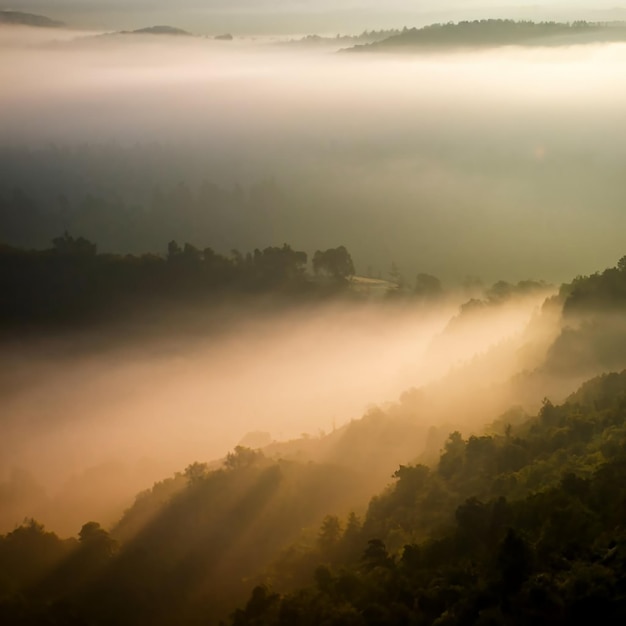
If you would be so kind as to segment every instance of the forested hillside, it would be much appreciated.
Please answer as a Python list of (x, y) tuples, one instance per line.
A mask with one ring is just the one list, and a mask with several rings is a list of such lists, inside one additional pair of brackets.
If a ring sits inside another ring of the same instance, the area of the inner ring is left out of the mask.
[[(244, 447), (229, 455), (219, 470), (194, 463), (181, 475), (141, 496), (110, 535), (95, 522), (84, 524), (79, 540), (62, 540), (31, 521), (1, 539), (3, 624), (54, 623), (99, 624), (173, 623), (188, 624), (212, 623), (257, 583), (246, 606), (234, 613), (233, 624), (340, 624), (583, 623), (601, 611), (606, 623), (620, 623), (626, 608), (622, 584), (626, 557), (623, 527), (626, 454), (626, 373), (601, 376), (585, 384), (561, 406), (546, 401), (538, 415), (520, 423), (499, 422), (486, 434), (466, 438), (452, 432), (434, 466), (400, 465), (389, 488), (372, 499), (362, 520), (345, 507), (363, 488), (345, 468), (271, 460)], [(318, 522), (319, 532), (301, 535), (301, 528)]]
[[(626, 618), (626, 597), (623, 583), (626, 565), (626, 544), (623, 526), (626, 495), (624, 488), (626, 464), (625, 427), (626, 373), (605, 375), (586, 384), (559, 407), (547, 401), (537, 416), (520, 425), (503, 424), (502, 434), (463, 439), (458, 433), (452, 433), (436, 466), (401, 466), (395, 474), (396, 483), (372, 501), (360, 531), (337, 531), (331, 545), (316, 551), (309, 585), (284, 595), (267, 587), (257, 587), (245, 608), (236, 612), (233, 624), (583, 624), (601, 617), (602, 623), (619, 624)], [(344, 556), (348, 545), (356, 546), (349, 557)]]

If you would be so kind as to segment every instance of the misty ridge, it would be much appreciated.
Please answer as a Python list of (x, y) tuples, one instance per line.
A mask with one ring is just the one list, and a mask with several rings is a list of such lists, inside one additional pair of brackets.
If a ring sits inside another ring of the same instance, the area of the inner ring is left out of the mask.
[(354, 35), (267, 35), (240, 35), (216, 20), (211, 29), (192, 28), (186, 10), (170, 24), (161, 6), (114, 28), (72, 29), (73, 4), (67, 2), (61, 16), (66, 25), (34, 13), (0, 11), (0, 85), (0, 166), (0, 622), (9, 624), (359, 626), (454, 624), (622, 624), (626, 616), (626, 537), (623, 530), (626, 476), (626, 252), (624, 244), (624, 24), (475, 18), (408, 29), (384, 24)]
[(0, 24), (5, 24), (25, 26), (30, 26), (44, 28), (57, 28), (66, 25), (62, 22), (48, 18), (49, 17), (34, 14), (8, 10), (0, 10)]
[(377, 51), (405, 49), (425, 50), (492, 47), (516, 45), (521, 46), (567, 46), (597, 42), (624, 41), (626, 34), (624, 24), (620, 23), (598, 24), (581, 21), (570, 23), (544, 22), (488, 19), (484, 20), (466, 21), (457, 23), (435, 24), (421, 28), (403, 29), (402, 33), (397, 33), (379, 41), (361, 45), (351, 49), (353, 51)]

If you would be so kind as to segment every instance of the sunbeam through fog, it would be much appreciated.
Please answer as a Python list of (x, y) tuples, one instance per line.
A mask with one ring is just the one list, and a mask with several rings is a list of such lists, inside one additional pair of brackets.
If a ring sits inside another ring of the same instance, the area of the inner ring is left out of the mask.
[(15, 363), (4, 379), (2, 470), (7, 475), (13, 467), (27, 470), (52, 493), (73, 476), (91, 468), (125, 465), (129, 476), (115, 502), (129, 498), (143, 484), (178, 470), (191, 460), (209, 460), (226, 454), (248, 431), (267, 431), (277, 441), (330, 430), (361, 416), (368, 405), (395, 399), (408, 387), (426, 385), (503, 341), (512, 340), (509, 364), (483, 383), (502, 381), (523, 367), (513, 356), (526, 326), (546, 293), (498, 307), (490, 316), (472, 320), (461, 332), (455, 331), (444, 349), (430, 350), (433, 340), (442, 335), (457, 309), (453, 304), (428, 310), (402, 305), (320, 307), (255, 321), (248, 314), (227, 331), (206, 339), (181, 336), (175, 319), (154, 338), (138, 345), (132, 338), (112, 337), (109, 349), (68, 356), (60, 343), (43, 344), (3, 357), (4, 364)]

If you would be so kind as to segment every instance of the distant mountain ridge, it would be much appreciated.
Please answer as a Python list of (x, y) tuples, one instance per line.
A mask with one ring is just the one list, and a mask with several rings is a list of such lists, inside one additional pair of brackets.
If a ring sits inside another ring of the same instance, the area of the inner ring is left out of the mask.
[(603, 24), (580, 21), (569, 23), (520, 21), (501, 19), (486, 19), (455, 23), (435, 24), (421, 28), (406, 28), (402, 31), (383, 40), (351, 47), (345, 51), (370, 51), (375, 52), (405, 50), (435, 50), (460, 48), (493, 47), (508, 45), (570, 45), (580, 43), (596, 43), (606, 41), (626, 41), (626, 23)]
[(9, 10), (0, 10), (0, 24), (24, 25), (28, 26), (54, 28), (65, 26), (63, 22), (57, 21), (42, 15), (28, 13)]
[(141, 34), (164, 35), (187, 36), (192, 36), (191, 33), (182, 29), (166, 25), (156, 25), (154, 26), (146, 27), (130, 31), (121, 31), (125, 34)]
[(348, 45), (367, 44), (379, 42), (400, 34), (402, 31), (398, 29), (387, 29), (389, 30), (365, 31), (357, 35), (338, 34), (335, 36), (323, 36), (315, 34), (310, 34), (296, 39), (292, 39), (282, 42), (284, 45), (297, 46), (307, 46), (312, 47), (322, 45), (329, 45), (333, 44), (344, 45)]

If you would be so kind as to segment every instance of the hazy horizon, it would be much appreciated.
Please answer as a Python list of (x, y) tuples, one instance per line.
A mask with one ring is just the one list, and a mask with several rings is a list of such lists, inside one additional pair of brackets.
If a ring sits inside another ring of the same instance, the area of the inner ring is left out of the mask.
[(134, 0), (130, 2), (104, 2), (100, 0), (13, 0), (6, 9), (45, 14), (77, 28), (116, 30), (139, 28), (159, 24), (165, 24), (186, 29), (198, 34), (218, 34), (231, 31), (236, 35), (347, 34), (356, 34), (366, 30), (424, 26), (432, 23), (497, 17), (512, 19), (553, 20), (571, 21), (581, 19), (600, 21), (626, 18), (626, 5), (621, 6), (613, 2), (569, 2), (565, 0), (544, 0), (530, 4), (523, 4), (513, 0), (446, 0), (442, 2), (429, 1), (416, 3), (409, 0), (394, 0), (382, 6), (373, 0), (345, 0), (341, 2), (324, 0), (265, 0), (252, 2), (248, 0), (185, 0), (174, 7), (162, 0)]

